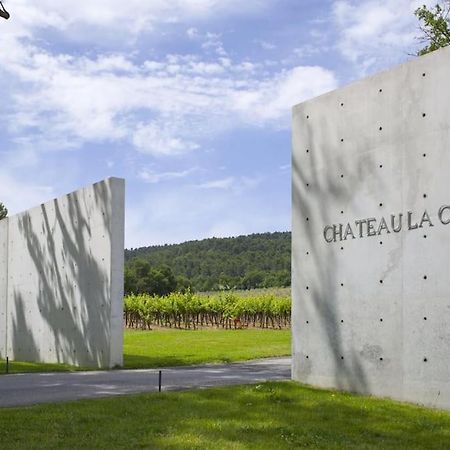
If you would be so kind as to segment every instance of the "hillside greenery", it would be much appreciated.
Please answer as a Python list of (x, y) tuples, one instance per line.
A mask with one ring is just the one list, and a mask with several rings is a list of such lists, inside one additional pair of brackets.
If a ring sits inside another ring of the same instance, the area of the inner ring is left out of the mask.
[(163, 295), (176, 291), (184, 292), (188, 287), (197, 292), (236, 289), (246, 289), (290, 286), (291, 232), (276, 232), (226, 238), (213, 238), (170, 245), (144, 247), (125, 250), (125, 293)]

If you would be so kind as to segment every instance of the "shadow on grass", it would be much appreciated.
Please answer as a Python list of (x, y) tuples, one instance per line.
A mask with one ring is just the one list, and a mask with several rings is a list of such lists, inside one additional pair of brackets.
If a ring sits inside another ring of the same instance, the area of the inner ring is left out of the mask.
[(172, 399), (168, 394), (160, 401), (171, 420), (171, 424), (160, 431), (160, 435), (147, 435), (146, 445), (157, 448), (184, 448), (191, 443), (201, 448), (212, 448), (211, 443), (220, 448), (237, 448), (243, 445), (247, 448), (360, 448), (447, 448), (450, 436), (450, 414), (402, 404), (386, 400), (373, 399), (331, 391), (322, 391), (289, 383), (268, 383), (253, 386), (186, 392)]
[[(8, 368), (8, 374), (33, 373), (60, 372), (71, 372), (89, 370), (93, 370), (86, 368), (73, 366), (65, 364), (38, 363), (26, 361), (9, 361)], [(0, 376), (6, 374), (7, 367), (6, 360), (0, 360)]]
[(450, 414), (400, 403), (325, 390), (314, 389), (288, 382), (189, 391), (180, 393), (148, 394), (128, 397), (83, 401), (26, 408), (0, 410), (0, 439), (4, 442), (14, 442), (16, 448), (25, 448), (32, 442), (39, 442), (40, 448), (105, 448), (114, 443), (114, 448), (214, 448), (289, 449), (296, 448), (351, 449), (386, 448), (447, 449), (450, 436)]

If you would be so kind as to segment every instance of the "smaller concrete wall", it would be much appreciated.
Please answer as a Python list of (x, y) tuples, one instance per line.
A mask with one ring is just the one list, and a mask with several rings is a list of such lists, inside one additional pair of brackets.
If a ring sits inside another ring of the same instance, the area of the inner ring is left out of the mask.
[(0, 222), (0, 345), (0, 355), (14, 360), (18, 360), (58, 363), (105, 368), (122, 365), (123, 315), (124, 201), (124, 179), (110, 178), (86, 188), (49, 202)]

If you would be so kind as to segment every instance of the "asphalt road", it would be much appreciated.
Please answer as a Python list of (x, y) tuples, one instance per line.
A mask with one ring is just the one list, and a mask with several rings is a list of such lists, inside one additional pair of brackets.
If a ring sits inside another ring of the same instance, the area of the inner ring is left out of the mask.
[[(21, 374), (0, 376), (0, 407), (19, 406), (81, 399), (105, 397), (146, 392), (158, 391), (159, 369), (154, 369), (137, 370), (93, 371), (85, 372), (63, 373)], [(286, 380), (290, 379), (291, 358), (272, 358), (222, 365), (209, 365), (167, 368), (162, 369), (162, 390), (182, 390), (186, 389), (239, 384), (248, 384), (272, 380)]]

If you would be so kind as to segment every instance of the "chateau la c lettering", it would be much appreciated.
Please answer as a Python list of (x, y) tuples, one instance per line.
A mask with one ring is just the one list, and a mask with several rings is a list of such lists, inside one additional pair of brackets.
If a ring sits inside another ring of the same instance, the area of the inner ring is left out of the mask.
[[(328, 225), (324, 227), (323, 234), (325, 241), (329, 243), (353, 239), (377, 236), (384, 234), (398, 233), (405, 230), (414, 230), (426, 227), (434, 227), (435, 225), (432, 221), (426, 209), (423, 213), (418, 215), (409, 210), (407, 213), (391, 214), (388, 218), (382, 217), (379, 221), (375, 217), (363, 219), (359, 219), (352, 222)], [(450, 225), (450, 205), (442, 205), (437, 212), (437, 219), (441, 225)]]

